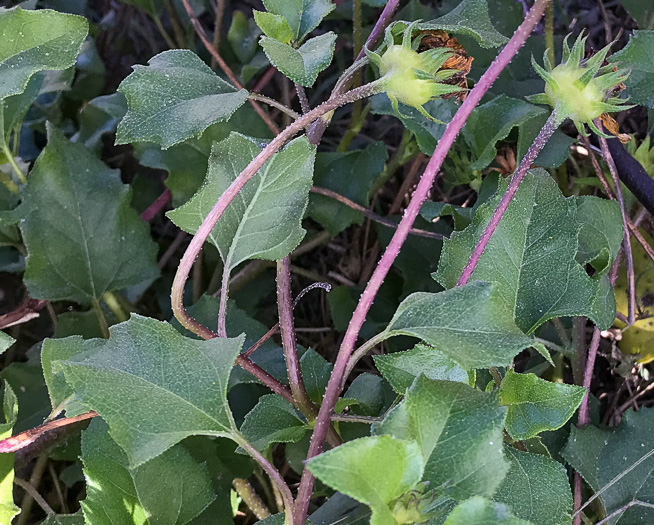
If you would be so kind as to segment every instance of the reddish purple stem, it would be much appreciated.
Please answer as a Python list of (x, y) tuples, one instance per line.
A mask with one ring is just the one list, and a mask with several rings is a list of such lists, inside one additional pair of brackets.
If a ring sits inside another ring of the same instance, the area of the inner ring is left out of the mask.
[[(332, 372), (319, 413), (309, 447), (308, 458), (314, 457), (322, 452), (334, 407), (342, 390), (349, 359), (353, 351), (359, 333), (375, 297), (408, 235), (422, 204), (425, 200), (448, 152), (470, 114), (503, 70), (522, 46), (542, 16), (549, 0), (536, 0), (534, 6), (510, 40), (475, 86), (448, 125), (431, 158), (396, 231), (364, 291), (353, 315), (345, 335)], [(306, 520), (310, 499), (313, 489), (314, 479), (311, 473), (305, 468), (298, 491), (294, 525), (303, 525)]]
[(169, 188), (166, 188), (164, 192), (144, 211), (141, 213), (140, 218), (144, 221), (149, 222), (170, 202), (172, 198), (172, 194)]

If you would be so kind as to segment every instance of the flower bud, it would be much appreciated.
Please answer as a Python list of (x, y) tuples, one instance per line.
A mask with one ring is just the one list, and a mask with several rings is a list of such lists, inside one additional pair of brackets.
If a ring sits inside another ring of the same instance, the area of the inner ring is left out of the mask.
[(366, 54), (374, 65), (379, 69), (381, 77), (378, 83), (380, 92), (386, 92), (392, 104), (395, 113), (402, 117), (398, 107), (398, 101), (415, 108), (423, 115), (431, 120), (436, 120), (428, 114), (423, 106), (428, 101), (445, 95), (462, 91), (461, 87), (443, 83), (459, 72), (455, 69), (441, 69), (445, 63), (455, 52), (447, 48), (433, 48), (420, 53), (416, 50), (420, 40), (420, 36), (412, 41), (411, 34), (418, 22), (414, 22), (405, 29), (401, 44), (395, 44), (390, 26), (386, 31), (385, 42), (385, 50), (381, 55), (366, 49)]
[(633, 107), (625, 105), (625, 101), (614, 95), (625, 87), (622, 83), (628, 75), (628, 71), (611, 65), (603, 65), (610, 46), (610, 44), (588, 59), (583, 58), (586, 39), (580, 35), (570, 50), (565, 38), (563, 45), (562, 63), (553, 69), (546, 52), (544, 58), (545, 69), (541, 68), (532, 57), (532, 66), (545, 82), (545, 93), (528, 97), (531, 102), (552, 106), (560, 123), (568, 117), (574, 122), (580, 134), (586, 136), (584, 124), (588, 125), (596, 134), (610, 138), (597, 128), (593, 121), (606, 113), (624, 110)]

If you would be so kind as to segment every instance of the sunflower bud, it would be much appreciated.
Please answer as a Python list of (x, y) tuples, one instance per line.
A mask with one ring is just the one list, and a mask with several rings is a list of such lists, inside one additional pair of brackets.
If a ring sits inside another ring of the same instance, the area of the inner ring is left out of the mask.
[(565, 38), (563, 45), (562, 63), (553, 69), (546, 52), (544, 58), (545, 69), (539, 66), (532, 56), (532, 66), (545, 82), (545, 92), (528, 98), (531, 102), (542, 104), (547, 104), (553, 108), (560, 123), (568, 117), (572, 120), (582, 136), (586, 136), (584, 123), (599, 135), (610, 138), (598, 129), (593, 121), (604, 114), (624, 110), (633, 107), (615, 95), (624, 88), (623, 81), (628, 77), (628, 70), (616, 68), (612, 65), (603, 65), (610, 46), (610, 44), (588, 59), (583, 58), (586, 39), (580, 35), (570, 50)]
[(458, 73), (458, 69), (441, 69), (448, 59), (456, 53), (445, 47), (432, 49), (419, 53), (417, 49), (421, 38), (421, 34), (412, 41), (411, 34), (418, 22), (412, 22), (404, 32), (401, 44), (395, 44), (390, 27), (386, 29), (384, 50), (381, 55), (366, 49), (366, 53), (370, 60), (379, 70), (381, 77), (379, 81), (379, 92), (386, 92), (391, 102), (395, 113), (402, 117), (398, 107), (398, 102), (415, 108), (423, 115), (431, 120), (436, 120), (426, 112), (423, 106), (428, 101), (445, 95), (462, 91), (461, 87), (444, 83)]
[(427, 491), (427, 482), (418, 483), (415, 488), (405, 493), (393, 503), (391, 510), (397, 523), (402, 525), (407, 524), (417, 524), (429, 521), (432, 517), (430, 513), (426, 512), (430, 506), (434, 503), (435, 499), (434, 495)]

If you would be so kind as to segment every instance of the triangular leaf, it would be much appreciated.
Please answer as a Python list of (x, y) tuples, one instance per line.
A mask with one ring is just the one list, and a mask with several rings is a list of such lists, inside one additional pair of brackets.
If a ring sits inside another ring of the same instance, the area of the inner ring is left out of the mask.
[[(531, 170), (526, 176), (490, 240), (471, 278), (498, 283), (496, 290), (512, 313), (516, 323), (526, 334), (532, 332), (544, 322), (555, 317), (584, 315), (590, 318), (602, 329), (608, 328), (615, 318), (615, 302), (612, 290), (606, 278), (594, 279), (588, 276), (581, 265), (575, 260), (578, 244), (577, 238), (580, 227), (577, 217), (576, 199), (566, 199), (548, 173), (542, 170)], [(446, 289), (454, 286), (501, 196), (507, 187), (508, 181), (500, 181), (500, 187), (495, 198), (478, 208), (472, 224), (464, 231), (455, 233), (445, 241), (436, 278)]]
[(463, 384), (445, 381), (433, 381), (421, 376), (407, 392), (404, 400), (390, 412), (382, 423), (373, 427), (374, 434), (390, 434), (397, 438), (416, 441), (425, 459), (424, 480), (429, 481), (431, 488), (441, 487), (444, 494), (459, 500), (475, 495), (492, 496), (508, 468), (502, 449), (502, 434), (506, 409), (500, 406), (496, 394), (482, 392)]
[(54, 372), (62, 371), (67, 382), (75, 392), (76, 399), (88, 410), (95, 410), (108, 422), (112, 437), (127, 453), (132, 468), (157, 456), (186, 437), (197, 434), (230, 437), (235, 427), (226, 397), (229, 375), (243, 342), (243, 337), (235, 339), (218, 338), (206, 341), (193, 340), (182, 336), (169, 324), (134, 314), (129, 321), (110, 327), (110, 340), (83, 340), (77, 336), (49, 342), (56, 353), (58, 346), (70, 346), (78, 350), (73, 357), (53, 363)]
[(104, 293), (155, 278), (158, 274), (156, 263), (157, 246), (150, 237), (148, 227), (130, 206), (130, 189), (121, 182), (118, 170), (111, 170), (81, 145), (70, 143), (55, 127), (49, 127), (49, 142), (37, 160), (23, 191), (23, 204), (16, 210), (21, 217), (20, 227), (27, 249), (25, 283), (32, 297), (50, 300), (70, 300), (82, 303), (100, 299)]
[[(241, 262), (253, 258), (276, 260), (288, 255), (301, 241), (305, 233), (300, 223), (308, 202), (308, 193), (311, 185), (315, 148), (302, 137), (291, 142), (286, 148), (274, 155), (241, 191), (238, 199), (234, 199), (208, 238), (218, 249), (227, 268), (231, 270)], [(168, 213), (169, 217), (181, 228), (190, 233), (194, 233), (215, 203), (217, 198), (261, 150), (259, 141), (233, 132), (227, 139), (214, 145), (209, 162), (209, 167), (204, 185), (185, 205)]]
[(519, 374), (509, 369), (501, 383), (500, 392), (500, 402), (508, 408), (506, 423), (506, 430), (514, 440), (528, 440), (543, 431), (555, 430), (561, 427), (570, 419), (581, 403), (586, 393), (586, 389), (580, 386), (549, 382), (533, 374)]
[(120, 84), (119, 89), (127, 98), (128, 112), (118, 125), (116, 144), (151, 141), (165, 149), (192, 137), (197, 137), (214, 122), (226, 120), (246, 101), (248, 93), (245, 89), (237, 90), (219, 77), (196, 55), (188, 50), (168, 50), (150, 59), (147, 66), (134, 65), (134, 71)]
[(524, 349), (535, 345), (534, 341), (523, 334), (513, 321), (512, 316), (496, 286), (481, 282), (474, 282), (464, 286), (437, 293), (416, 292), (412, 294), (401, 303), (387, 328), (379, 337), (384, 339), (397, 335), (409, 335), (421, 339), (458, 364), (466, 371), (491, 366), (507, 366), (512, 358)]

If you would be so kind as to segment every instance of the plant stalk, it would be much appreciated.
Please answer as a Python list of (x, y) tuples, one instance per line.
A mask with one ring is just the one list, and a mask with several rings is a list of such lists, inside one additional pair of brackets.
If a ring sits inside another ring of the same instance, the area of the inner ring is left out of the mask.
[(559, 126), (561, 122), (558, 118), (555, 111), (553, 111), (530, 147), (513, 176), (509, 185), (505, 193), (502, 197), (491, 218), (484, 230), (471, 255), (462, 273), (457, 282), (457, 286), (461, 286), (466, 284), (472, 275), (483, 253), (495, 230), (516, 193), (529, 168), (549, 139)]
[[(399, 225), (362, 295), (352, 317), (339, 351), (321, 406), (309, 447), (308, 459), (321, 453), (334, 407), (344, 384), (347, 366), (363, 323), (375, 297), (408, 235), (423, 203), (426, 199), (435, 179), (450, 148), (472, 111), (481, 100), (483, 96), (522, 46), (542, 16), (550, 0), (536, 0), (528, 15), (470, 93), (448, 125), (427, 166)], [(309, 470), (305, 469), (302, 476), (296, 500), (296, 509), (294, 525), (301, 525), (305, 523), (314, 483), (314, 479)]]
[(318, 409), (309, 396), (306, 390), (302, 376), (294, 327), (293, 310), (293, 303), (291, 287), (290, 257), (287, 256), (277, 261), (277, 298), (281, 336), (289, 384), (296, 405), (309, 421), (314, 421), (318, 413)]
[(219, 335), (199, 323), (187, 313), (183, 305), (183, 290), (193, 264), (207, 238), (228, 206), (245, 185), (272, 156), (276, 152), (289, 140), (303, 129), (307, 125), (324, 114), (343, 105), (374, 94), (379, 85), (375, 82), (360, 87), (338, 96), (325, 102), (299, 118), (273, 139), (265, 149), (255, 157), (223, 193), (197, 230), (181, 260), (172, 286), (171, 297), (172, 308), (175, 316), (184, 327), (203, 338), (208, 339)]

